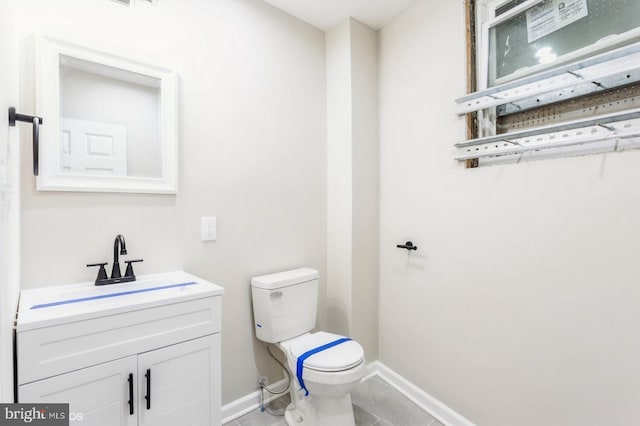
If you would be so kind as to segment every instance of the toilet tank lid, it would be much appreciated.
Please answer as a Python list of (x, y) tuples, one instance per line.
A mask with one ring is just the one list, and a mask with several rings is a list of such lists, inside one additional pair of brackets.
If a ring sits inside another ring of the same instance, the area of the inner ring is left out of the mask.
[(317, 279), (319, 278), (319, 272), (316, 270), (308, 268), (301, 268), (297, 269), (260, 276), (252, 278), (251, 283), (252, 287), (269, 290), (290, 286)]

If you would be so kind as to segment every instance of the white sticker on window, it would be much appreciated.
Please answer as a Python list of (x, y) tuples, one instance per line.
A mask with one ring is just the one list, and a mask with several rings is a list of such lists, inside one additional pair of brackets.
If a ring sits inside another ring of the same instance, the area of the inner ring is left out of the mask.
[(546, 0), (540, 4), (526, 11), (527, 24), (528, 42), (530, 43), (540, 38), (572, 23), (588, 15), (586, 0)]

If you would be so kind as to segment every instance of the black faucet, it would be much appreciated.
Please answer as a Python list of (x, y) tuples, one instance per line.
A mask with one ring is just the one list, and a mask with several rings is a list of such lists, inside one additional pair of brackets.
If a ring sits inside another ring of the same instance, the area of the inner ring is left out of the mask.
[[(119, 253), (122, 255), (127, 255), (126, 244), (124, 236), (120, 234), (116, 236), (114, 243), (114, 254), (113, 258), (114, 258), (111, 275), (111, 278), (119, 278), (122, 276), (120, 271), (119, 260)], [(120, 250), (117, 249), (120, 248)]]
[(107, 262), (103, 263), (87, 264), (87, 267), (99, 266), (99, 269), (97, 277), (95, 281), (95, 285), (101, 285), (112, 284), (135, 281), (136, 277), (134, 273), (132, 264), (138, 262), (142, 262), (144, 259), (126, 260), (127, 267), (125, 272), (125, 276), (123, 277), (120, 270), (119, 259), (119, 255), (127, 255), (126, 243), (123, 235), (120, 234), (116, 236), (114, 243), (114, 259), (112, 269), (111, 278), (108, 278), (105, 268)]

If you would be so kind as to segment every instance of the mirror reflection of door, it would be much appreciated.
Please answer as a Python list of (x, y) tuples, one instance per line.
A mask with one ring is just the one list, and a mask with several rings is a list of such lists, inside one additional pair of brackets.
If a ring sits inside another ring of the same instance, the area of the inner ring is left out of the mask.
[(67, 172), (119, 176), (127, 176), (127, 153), (126, 126), (117, 124), (103, 123), (82, 120), (63, 118), (61, 122), (61, 171)]
[[(71, 152), (63, 154), (60, 172), (82, 175), (137, 176), (147, 178), (159, 178), (162, 174), (162, 145), (161, 138), (160, 79), (101, 64), (61, 55), (60, 60), (60, 124), (63, 138), (69, 130)], [(62, 152), (67, 141), (63, 139), (60, 147)]]

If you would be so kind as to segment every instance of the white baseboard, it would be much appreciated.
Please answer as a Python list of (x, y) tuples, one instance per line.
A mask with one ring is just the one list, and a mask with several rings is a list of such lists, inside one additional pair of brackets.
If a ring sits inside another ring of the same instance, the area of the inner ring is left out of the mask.
[[(257, 390), (249, 394), (236, 400), (222, 406), (221, 413), (222, 421), (222, 425), (229, 423), (244, 415), (256, 410), (260, 407), (260, 391)], [(269, 385), (270, 388), (281, 389), (286, 386), (286, 379), (283, 379), (275, 383)], [(264, 403), (266, 404), (281, 396), (282, 395), (272, 395), (265, 391), (265, 398)]]
[[(376, 375), (383, 380), (414, 403), (420, 408), (435, 418), (446, 426), (474, 426), (476, 425), (401, 376), (379, 361), (373, 361), (367, 365), (366, 372), (363, 381)], [(229, 403), (222, 407), (222, 425), (227, 424), (234, 420), (259, 408), (260, 402), (260, 396), (259, 391), (255, 391), (250, 394)], [(270, 386), (281, 388), (285, 386), (286, 380), (284, 379)], [(269, 402), (279, 397), (279, 395), (272, 395), (265, 393), (270, 397), (265, 399), (265, 403)]]
[(375, 375), (379, 377), (393, 387), (423, 410), (428, 413), (446, 426), (475, 426), (475, 424), (458, 413), (401, 376), (379, 361), (375, 361), (369, 364), (366, 379)]

